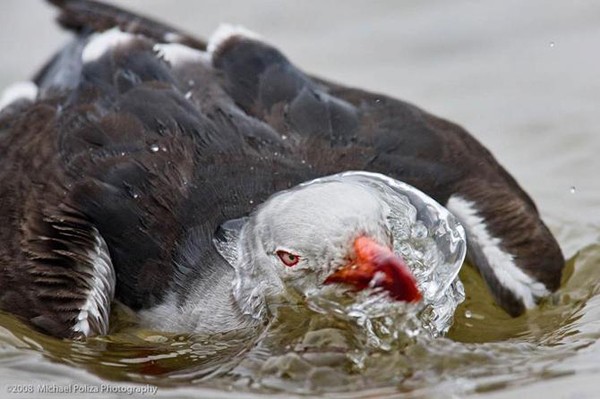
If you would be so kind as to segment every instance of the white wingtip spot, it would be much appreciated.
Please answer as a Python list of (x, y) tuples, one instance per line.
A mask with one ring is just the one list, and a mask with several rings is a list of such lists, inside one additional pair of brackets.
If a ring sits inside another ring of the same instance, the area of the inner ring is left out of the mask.
[(549, 292), (543, 283), (537, 281), (528, 275), (515, 264), (513, 255), (504, 251), (500, 246), (501, 240), (491, 235), (488, 230), (485, 221), (478, 213), (474, 202), (465, 199), (453, 194), (447, 202), (447, 208), (458, 218), (465, 228), (470, 240), (474, 241), (481, 249), (493, 272), (500, 283), (511, 291), (517, 297), (521, 299), (526, 308), (531, 308), (535, 306), (537, 298), (547, 296)]
[(224, 43), (230, 38), (235, 36), (248, 38), (249, 39), (263, 41), (260, 35), (242, 26), (238, 25), (225, 24), (221, 24), (211, 36), (208, 42), (207, 47), (207, 51), (211, 56)]
[(16, 82), (7, 87), (3, 92), (0, 98), (0, 110), (4, 109), (5, 107), (18, 100), (29, 100), (33, 101), (36, 99), (38, 92), (38, 87), (33, 82), (27, 81), (21, 82)]
[(104, 32), (95, 34), (91, 38), (83, 50), (82, 55), (82, 62), (87, 63), (98, 60), (108, 50), (114, 47), (130, 41), (134, 36), (131, 34), (122, 32), (117, 28), (113, 28)]

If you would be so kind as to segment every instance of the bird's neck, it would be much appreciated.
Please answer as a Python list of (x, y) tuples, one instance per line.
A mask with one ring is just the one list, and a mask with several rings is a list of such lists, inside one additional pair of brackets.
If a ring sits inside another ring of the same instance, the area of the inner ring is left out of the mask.
[(235, 273), (231, 267), (225, 267), (199, 277), (191, 277), (187, 282), (184, 296), (179, 292), (172, 291), (163, 303), (139, 313), (141, 324), (149, 328), (178, 333), (191, 332), (202, 334), (210, 334), (221, 333), (255, 327), (259, 322), (243, 313), (234, 296), (232, 289)]
[(218, 275), (214, 275), (196, 282), (195, 287), (185, 301), (184, 311), (190, 312), (192, 319), (192, 331), (206, 333), (219, 333), (242, 329), (255, 326), (259, 322), (245, 313), (236, 299), (233, 292), (236, 275), (232, 268), (226, 268), (226, 273), (220, 271)]
[[(182, 272), (172, 284), (172, 291), (163, 303), (142, 313), (143, 323), (152, 328), (175, 332), (220, 333), (247, 328), (253, 328), (261, 324), (268, 316), (266, 297), (283, 290), (280, 279), (263, 265), (268, 263), (265, 259), (257, 258), (256, 254), (262, 252), (254, 250), (259, 243), (247, 218), (231, 220), (221, 226), (212, 243), (214, 247), (199, 256), (192, 251), (182, 251), (195, 254), (191, 257), (182, 257), (179, 268)], [(203, 267), (183, 267), (188, 264), (193, 265), (198, 258), (203, 259)], [(187, 249), (201, 247), (192, 242)]]

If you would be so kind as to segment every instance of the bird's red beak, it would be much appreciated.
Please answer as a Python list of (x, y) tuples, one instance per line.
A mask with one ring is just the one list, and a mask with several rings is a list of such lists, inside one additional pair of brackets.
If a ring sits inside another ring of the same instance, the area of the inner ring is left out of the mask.
[(391, 297), (399, 301), (414, 302), (419, 301), (422, 297), (413, 275), (403, 260), (389, 249), (379, 244), (367, 237), (361, 236), (354, 241), (354, 247), (356, 255), (356, 259), (340, 268), (326, 278), (324, 284), (341, 283), (352, 285), (358, 292), (370, 287), (380, 287), (389, 293)]

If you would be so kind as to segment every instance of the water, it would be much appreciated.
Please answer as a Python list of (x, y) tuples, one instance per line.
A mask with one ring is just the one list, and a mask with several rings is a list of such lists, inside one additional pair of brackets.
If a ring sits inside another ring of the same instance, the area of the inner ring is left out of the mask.
[[(362, 362), (339, 355), (353, 341), (327, 319), (305, 327), (303, 312), (290, 310), (268, 327), (277, 334), (264, 337), (262, 346), (251, 351), (244, 336), (213, 337), (209, 342), (186, 336), (164, 336), (157, 332), (136, 330), (122, 308), (113, 317), (118, 333), (86, 343), (61, 342), (37, 334), (7, 315), (0, 315), (0, 368), (2, 396), (6, 384), (85, 383), (94, 386), (131, 386), (129, 381), (159, 385), (158, 397), (241, 398), (268, 392), (282, 397), (309, 392), (336, 397), (464, 397), (499, 398), (596, 397), (600, 366), (600, 293), (600, 219), (597, 211), (600, 195), (597, 110), (600, 99), (600, 81), (596, 78), (600, 57), (595, 50), (600, 39), (600, 5), (596, 2), (550, 0), (477, 2), (465, 1), (345, 2), (342, 8), (337, 1), (303, 2), (237, 2), (225, 8), (216, 0), (199, 3), (139, 0), (122, 2), (206, 36), (222, 21), (241, 23), (259, 32), (281, 48), (302, 68), (350, 85), (367, 88), (400, 97), (462, 124), (489, 148), (499, 160), (531, 194), (569, 261), (562, 288), (538, 309), (512, 320), (494, 305), (478, 275), (467, 265), (460, 274), (468, 297), (457, 310), (454, 324), (445, 338), (413, 342), (401, 351), (383, 352)], [(35, 1), (7, 0), (0, 5), (1, 50), (7, 55), (0, 66), (0, 86), (25, 77), (44, 61), (65, 36), (52, 28), (50, 9)], [(236, 370), (229, 378), (207, 378), (221, 367)], [(253, 386), (247, 375), (261, 375), (261, 384)], [(223, 359), (245, 360), (233, 366)], [(119, 397), (106, 391), (95, 397)], [(45, 394), (48, 398), (65, 396)]]

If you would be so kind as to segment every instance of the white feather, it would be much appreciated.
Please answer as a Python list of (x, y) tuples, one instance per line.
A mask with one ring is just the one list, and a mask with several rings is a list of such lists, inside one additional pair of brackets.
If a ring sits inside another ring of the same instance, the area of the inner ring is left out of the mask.
[(118, 28), (113, 28), (104, 32), (93, 35), (85, 47), (82, 53), (82, 62), (87, 63), (95, 61), (102, 57), (107, 51), (119, 45), (125, 44), (134, 38), (134, 35), (120, 31)]
[(254, 40), (262, 41), (261, 36), (254, 32), (242, 26), (238, 25), (225, 24), (221, 24), (217, 29), (211, 36), (208, 43), (207, 48), (208, 53), (212, 56), (217, 49), (230, 38), (235, 36), (248, 38)]
[[(98, 334), (106, 334), (108, 330), (110, 310), (115, 288), (115, 276), (114, 271), (106, 243), (97, 231), (95, 231), (95, 245), (92, 251), (87, 252), (91, 268), (89, 272), (91, 276), (88, 281), (89, 289), (87, 295), (87, 300), (81, 308), (77, 318), (78, 320), (72, 328), (75, 332), (79, 332), (87, 336), (93, 333)], [(91, 331), (90, 322), (92, 321), (103, 329), (100, 331)]]
[(200, 51), (178, 43), (172, 43), (170, 44), (157, 44), (152, 48), (158, 55), (173, 66), (178, 66), (185, 63), (195, 63), (200, 62), (209, 64), (210, 58), (206, 52)]
[(473, 241), (480, 247), (483, 254), (491, 267), (492, 271), (500, 283), (507, 288), (516, 296), (521, 299), (523, 303), (527, 308), (535, 307), (536, 299), (548, 295), (549, 292), (543, 283), (537, 281), (528, 275), (515, 264), (513, 255), (503, 250), (500, 245), (502, 241), (498, 238), (492, 236), (489, 232), (484, 219), (478, 213), (474, 202), (465, 199), (456, 195), (452, 195), (447, 203), (447, 207), (460, 221), (466, 229), (469, 239)]
[(27, 81), (21, 82), (15, 82), (5, 89), (0, 98), (0, 110), (4, 109), (5, 107), (18, 100), (35, 100), (37, 96), (38, 92), (38, 87), (33, 82)]
[(174, 32), (166, 32), (163, 36), (163, 40), (170, 43), (175, 43), (181, 40), (182, 38), (183, 37), (179, 34)]

